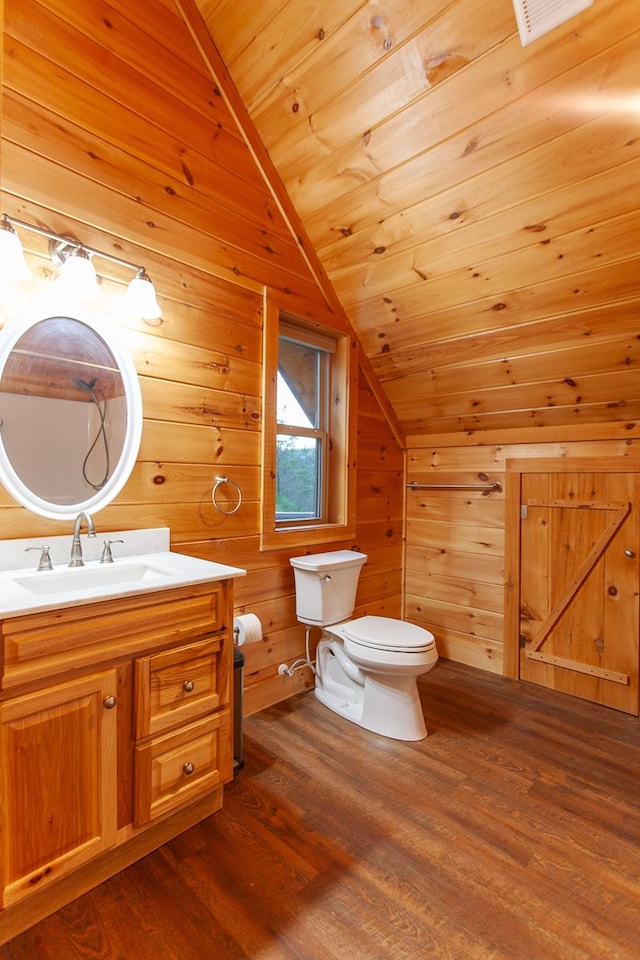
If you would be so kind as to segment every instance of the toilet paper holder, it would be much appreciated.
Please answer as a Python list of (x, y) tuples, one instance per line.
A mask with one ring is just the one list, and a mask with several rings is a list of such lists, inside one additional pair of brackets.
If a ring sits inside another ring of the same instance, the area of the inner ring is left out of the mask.
[(263, 639), (262, 624), (259, 618), (255, 614), (247, 613), (234, 617), (233, 625), (233, 636), (235, 645), (240, 646), (246, 643), (259, 641)]

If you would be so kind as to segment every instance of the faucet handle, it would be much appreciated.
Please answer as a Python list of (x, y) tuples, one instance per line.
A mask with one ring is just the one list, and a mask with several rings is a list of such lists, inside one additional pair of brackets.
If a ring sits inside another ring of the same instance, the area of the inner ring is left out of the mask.
[(36, 550), (42, 551), (37, 569), (38, 571), (53, 570), (53, 566), (50, 557), (50, 547), (47, 545), (25, 548), (25, 552)]
[(99, 563), (113, 563), (114, 561), (111, 550), (111, 543), (122, 543), (125, 541), (121, 540), (105, 540), (103, 547), (102, 555)]

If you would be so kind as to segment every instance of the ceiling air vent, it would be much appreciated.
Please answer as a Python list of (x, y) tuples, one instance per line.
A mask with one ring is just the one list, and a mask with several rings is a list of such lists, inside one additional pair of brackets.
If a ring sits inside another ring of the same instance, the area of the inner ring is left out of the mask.
[(537, 39), (593, 4), (593, 0), (513, 0), (514, 7), (521, 41), (523, 46)]

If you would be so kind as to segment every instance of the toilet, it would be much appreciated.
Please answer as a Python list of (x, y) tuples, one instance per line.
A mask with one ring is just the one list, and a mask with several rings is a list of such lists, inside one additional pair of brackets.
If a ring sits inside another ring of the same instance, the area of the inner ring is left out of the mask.
[(296, 616), (301, 623), (322, 627), (323, 634), (316, 651), (315, 696), (328, 708), (364, 728), (390, 738), (406, 741), (420, 740), (428, 736), (417, 688), (417, 678), (434, 668), (438, 657), (434, 636), (426, 629), (401, 620), (379, 616), (368, 616), (352, 619), (359, 576), (367, 555), (350, 550), (340, 550), (289, 559), (294, 570), (296, 593)]

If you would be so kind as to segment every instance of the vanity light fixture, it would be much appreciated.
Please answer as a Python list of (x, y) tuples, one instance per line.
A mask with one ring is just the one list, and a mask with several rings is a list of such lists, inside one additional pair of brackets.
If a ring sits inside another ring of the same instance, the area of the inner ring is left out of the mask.
[[(87, 251), (82, 247), (75, 247), (65, 244), (66, 254), (57, 253), (61, 260), (59, 275), (55, 282), (57, 291), (70, 298), (76, 298), (89, 304), (97, 302), (100, 296), (100, 292), (95, 268)], [(54, 241), (50, 241), (50, 248), (60, 246)], [(50, 249), (52, 261), (56, 262), (56, 258)]]
[(0, 278), (5, 279), (11, 279), (19, 281), (24, 281), (30, 279), (31, 273), (25, 260), (20, 240), (8, 217), (3, 215), (0, 225)]
[(140, 267), (133, 278), (129, 283), (126, 298), (127, 308), (132, 315), (141, 317), (146, 320), (157, 320), (161, 318), (161, 311), (157, 301), (154, 287), (144, 267)]
[(30, 273), (24, 258), (22, 246), (15, 228), (21, 228), (49, 239), (49, 254), (52, 260), (60, 269), (60, 274), (55, 283), (68, 295), (93, 303), (99, 296), (98, 280), (93, 260), (98, 257), (135, 270), (135, 277), (130, 281), (125, 298), (125, 308), (130, 315), (140, 317), (145, 320), (158, 320), (162, 316), (153, 284), (144, 267), (87, 246), (74, 238), (61, 236), (45, 229), (3, 214), (0, 223), (0, 276), (15, 279), (26, 279)]

